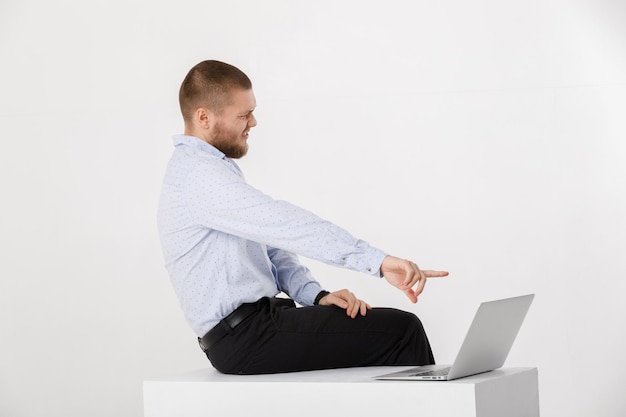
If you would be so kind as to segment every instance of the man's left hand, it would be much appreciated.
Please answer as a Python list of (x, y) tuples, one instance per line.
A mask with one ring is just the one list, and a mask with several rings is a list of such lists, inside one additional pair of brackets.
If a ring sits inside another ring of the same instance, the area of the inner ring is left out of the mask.
[(369, 304), (364, 301), (357, 298), (352, 292), (347, 289), (343, 289), (328, 294), (319, 300), (318, 304), (327, 306), (334, 305), (344, 309), (347, 315), (354, 319), (359, 313), (363, 316), (365, 316), (367, 311), (372, 308)]

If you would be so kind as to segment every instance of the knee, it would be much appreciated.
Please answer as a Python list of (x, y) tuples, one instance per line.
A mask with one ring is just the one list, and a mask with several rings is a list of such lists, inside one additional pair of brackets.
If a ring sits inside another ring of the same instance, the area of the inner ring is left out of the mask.
[(423, 325), (420, 319), (414, 314), (409, 312), (404, 312), (407, 314), (405, 315), (406, 325), (407, 329), (411, 331), (412, 333), (423, 334), (425, 333)]
[(424, 334), (424, 329), (421, 320), (413, 313), (397, 309), (389, 308), (385, 310), (385, 322), (387, 327), (388, 325), (390, 330), (394, 329), (396, 331), (403, 334), (415, 334), (413, 333)]

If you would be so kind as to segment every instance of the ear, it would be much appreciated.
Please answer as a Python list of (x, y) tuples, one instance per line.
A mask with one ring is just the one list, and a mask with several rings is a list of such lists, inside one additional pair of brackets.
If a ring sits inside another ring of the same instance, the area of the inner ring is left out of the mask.
[(204, 107), (201, 107), (195, 110), (194, 116), (194, 120), (193, 120), (196, 125), (204, 130), (210, 130), (215, 122), (215, 117), (213, 113), (208, 109)]

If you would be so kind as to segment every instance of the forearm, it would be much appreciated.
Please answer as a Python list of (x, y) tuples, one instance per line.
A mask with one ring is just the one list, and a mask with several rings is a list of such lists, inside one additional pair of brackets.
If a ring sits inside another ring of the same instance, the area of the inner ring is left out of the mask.
[(302, 305), (307, 306), (313, 305), (316, 298), (323, 289), (319, 283), (314, 278), (308, 268), (301, 264), (295, 254), (279, 249), (268, 247), (268, 254), (273, 266), (276, 280), (279, 289), (288, 295), (295, 301)]

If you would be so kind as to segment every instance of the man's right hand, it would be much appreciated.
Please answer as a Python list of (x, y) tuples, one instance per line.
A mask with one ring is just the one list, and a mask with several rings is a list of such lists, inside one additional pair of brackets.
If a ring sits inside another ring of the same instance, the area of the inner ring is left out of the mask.
[[(388, 282), (392, 285), (405, 293), (410, 300), (414, 303), (418, 302), (418, 297), (422, 292), (428, 278), (441, 277), (445, 277), (449, 273), (445, 271), (421, 270), (414, 262), (392, 256), (386, 256), (383, 261), (380, 268), (381, 273)], [(417, 285), (415, 289), (412, 288)]]

